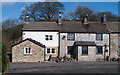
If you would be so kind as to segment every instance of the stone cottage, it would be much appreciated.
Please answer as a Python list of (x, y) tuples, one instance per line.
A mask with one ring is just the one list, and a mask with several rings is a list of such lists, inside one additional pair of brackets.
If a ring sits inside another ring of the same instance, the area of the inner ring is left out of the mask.
[[(50, 56), (55, 57), (62, 57), (66, 55), (70, 58), (75, 58), (79, 61), (94, 61), (106, 59), (106, 57), (111, 55), (110, 52), (110, 31), (109, 33), (107, 22), (106, 24), (105, 20), (101, 20), (104, 22), (88, 22), (86, 17), (85, 16), (82, 22), (78, 21), (62, 21), (61, 14), (59, 14), (59, 17), (57, 22), (26, 22), (22, 30), (22, 37), (23, 41), (12, 46), (12, 54), (13, 62), (38, 62), (46, 60), (48, 60)], [(32, 53), (27, 54), (29, 55), (24, 54), (24, 49), (29, 50), (29, 47), (33, 47), (30, 50), (32, 49)], [(28, 37), (29, 38), (33, 39), (35, 42), (39, 42), (37, 43), (31, 42), (30, 39), (28, 41)], [(39, 46), (37, 45), (40, 44)], [(104, 17), (103, 19), (105, 19)], [(26, 47), (27, 45), (27, 49)]]
[(107, 23), (109, 31), (110, 31), (110, 58), (116, 58), (114, 59), (120, 58), (120, 23), (118, 22), (111, 22)]
[(20, 42), (19, 42), (12, 46), (12, 62), (39, 62), (44, 61), (45, 47), (44, 45), (32, 39), (28, 38), (24, 40)]

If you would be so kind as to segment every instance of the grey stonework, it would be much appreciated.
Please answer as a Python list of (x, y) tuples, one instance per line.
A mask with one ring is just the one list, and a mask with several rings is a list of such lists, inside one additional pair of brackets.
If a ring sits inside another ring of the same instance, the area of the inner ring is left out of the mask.
[[(88, 46), (88, 55), (82, 55), (82, 46), (78, 46), (78, 56), (77, 54), (78, 58), (77, 56), (79, 62), (80, 61), (99, 61), (104, 59), (104, 52), (101, 54), (96, 54), (96, 46)], [(103, 49), (104, 51), (104, 48)]]
[[(75, 39), (76, 40), (72, 41), (67, 40), (67, 33), (60, 33), (60, 55), (61, 57), (65, 56), (66, 53), (69, 57), (69, 55), (67, 49), (68, 46), (73, 46), (74, 42), (77, 41), (93, 41), (97, 44), (95, 45), (102, 46), (103, 46), (103, 53), (104, 51), (104, 46), (106, 43), (107, 47), (108, 52), (106, 52), (106, 56), (109, 56), (109, 34), (103, 34), (103, 40), (98, 41), (97, 39), (96, 41), (96, 34), (94, 33), (75, 33)], [(93, 52), (89, 50), (90, 52), (88, 53), (92, 54), (91, 53), (95, 54), (92, 56), (97, 57), (93, 59), (95, 60), (100, 58), (101, 59), (105, 58), (103, 57), (104, 53), (101, 55), (96, 55), (96, 51), (95, 53), (96, 49), (97, 48), (92, 49), (95, 50)], [(92, 61), (90, 60), (94, 60), (90, 57), (85, 60), (87, 60)], [(79, 54), (79, 50), (78, 48), (78, 52)], [(76, 57), (79, 58), (79, 57), (80, 56)], [(65, 37), (64, 39), (62, 38)]]
[(110, 58), (116, 58), (117, 59), (119, 55), (119, 42), (120, 44), (119, 40), (120, 34), (115, 33), (117, 34), (112, 33), (114, 34), (110, 34)]
[[(13, 47), (12, 48), (12, 62), (39, 62), (44, 61), (44, 48), (37, 45), (27, 40)], [(31, 47), (32, 49), (32, 54), (24, 54), (24, 47)]]

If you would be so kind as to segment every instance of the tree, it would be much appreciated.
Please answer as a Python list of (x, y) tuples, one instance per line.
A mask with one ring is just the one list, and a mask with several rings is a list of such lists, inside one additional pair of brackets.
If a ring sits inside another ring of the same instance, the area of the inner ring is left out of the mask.
[(6, 29), (14, 27), (22, 23), (20, 22), (16, 19), (8, 19), (2, 22), (2, 29)]
[(71, 19), (76, 20), (82, 20), (83, 17), (87, 14), (88, 14), (88, 17), (89, 21), (96, 21), (96, 14), (95, 16), (94, 11), (87, 7), (83, 6), (77, 6), (77, 7), (74, 12), (69, 12), (68, 14), (70, 18), (71, 16)]
[(8, 62), (7, 54), (5, 45), (2, 43), (2, 72), (4, 72), (6, 70)]
[(59, 12), (63, 12), (64, 9), (65, 11), (64, 6), (62, 3), (56, 2), (37, 2), (39, 3), (32, 4), (28, 7), (24, 7), (26, 8), (22, 11), (21, 17), (20, 15), (20, 19), (25, 21), (26, 16), (29, 16), (29, 20), (32, 21), (37, 21), (44, 20), (51, 21), (56, 19), (59, 13)]
[(99, 12), (97, 15), (99, 21), (102, 19), (100, 18), (104, 16), (105, 13), (107, 21), (112, 21), (110, 22), (114, 21), (118, 21), (118, 17), (110, 12), (106, 11), (107, 12)]

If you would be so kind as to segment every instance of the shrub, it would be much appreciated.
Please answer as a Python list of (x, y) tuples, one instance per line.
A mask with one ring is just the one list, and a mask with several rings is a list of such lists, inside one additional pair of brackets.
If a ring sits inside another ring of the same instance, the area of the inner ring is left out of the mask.
[(6, 49), (5, 45), (2, 43), (2, 72), (4, 72), (6, 70), (8, 61)]

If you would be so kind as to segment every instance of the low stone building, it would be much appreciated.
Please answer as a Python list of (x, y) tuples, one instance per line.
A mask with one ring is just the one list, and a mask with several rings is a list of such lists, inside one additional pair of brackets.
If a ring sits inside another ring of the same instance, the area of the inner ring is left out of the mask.
[(45, 46), (42, 44), (36, 41), (29, 38), (28, 38), (24, 40), (20, 42), (19, 42), (12, 46), (12, 62), (16, 62), (14, 63), (19, 62), (40, 62), (46, 60), (44, 59), (45, 57)]

